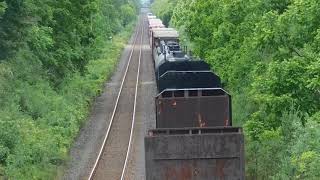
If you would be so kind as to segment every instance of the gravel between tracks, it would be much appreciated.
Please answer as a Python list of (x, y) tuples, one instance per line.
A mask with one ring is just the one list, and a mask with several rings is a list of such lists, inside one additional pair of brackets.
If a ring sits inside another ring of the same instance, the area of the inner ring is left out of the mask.
[[(139, 89), (138, 94), (137, 108), (136, 119), (136, 123), (134, 129), (133, 140), (133, 144), (130, 155), (126, 173), (125, 180), (145, 180), (145, 166), (144, 141), (144, 137), (146, 134), (148, 129), (152, 129), (155, 128), (155, 105), (154, 98), (156, 94), (156, 88), (154, 72), (152, 56), (151, 55), (151, 50), (149, 45), (148, 32), (148, 28), (146, 25), (144, 27), (145, 35), (143, 41), (142, 55), (141, 74)], [(145, 18), (145, 24), (147, 23)], [(146, 13), (146, 11), (143, 12)]]
[[(63, 179), (86, 179), (93, 164), (96, 158), (110, 119), (122, 76), (124, 73), (126, 64), (131, 50), (131, 46), (134, 40), (134, 33), (128, 44), (125, 48), (121, 56), (117, 69), (109, 82), (105, 83), (104, 93), (97, 98), (93, 106), (91, 114), (87, 122), (81, 130), (70, 152), (70, 161), (64, 174)], [(133, 143), (129, 160), (126, 179), (131, 180), (143, 180), (145, 175), (144, 158), (144, 143), (143, 139), (146, 133), (147, 129), (154, 127), (155, 121), (154, 97), (156, 93), (156, 89), (154, 79), (154, 73), (150, 47), (148, 46), (147, 27), (145, 23), (145, 35), (143, 39), (144, 45), (142, 51), (141, 75), (138, 95), (136, 123), (134, 131)]]
[(134, 101), (136, 82), (136, 78), (138, 70), (139, 52), (140, 52), (142, 31), (139, 25), (139, 31), (133, 51), (127, 74), (124, 82), (123, 87), (111, 129), (104, 149), (99, 162), (96, 169), (93, 179), (113, 179), (115, 180), (120, 179), (125, 159), (130, 135), (132, 120)]

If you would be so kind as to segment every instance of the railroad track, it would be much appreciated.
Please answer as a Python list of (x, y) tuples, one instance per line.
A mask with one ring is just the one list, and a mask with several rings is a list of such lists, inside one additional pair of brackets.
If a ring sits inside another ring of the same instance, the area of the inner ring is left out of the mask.
[(130, 156), (130, 152), (132, 144), (133, 131), (135, 124), (135, 119), (139, 80), (142, 49), (144, 30), (143, 31), (144, 23), (142, 17), (140, 17), (138, 27), (135, 34), (134, 40), (124, 75), (123, 75), (121, 84), (114, 107), (110, 122), (102, 144), (99, 150), (99, 153), (91, 170), (88, 180), (97, 179), (123, 180), (125, 177), (127, 165)]

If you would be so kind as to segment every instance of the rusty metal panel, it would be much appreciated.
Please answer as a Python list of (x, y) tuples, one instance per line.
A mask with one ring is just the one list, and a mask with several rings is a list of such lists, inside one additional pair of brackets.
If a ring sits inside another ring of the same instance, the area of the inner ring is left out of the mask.
[(237, 179), (241, 180), (244, 179), (244, 138), (242, 132), (228, 132), (228, 131), (220, 133), (198, 133), (192, 134), (190, 130), (189, 133), (183, 134), (184, 130), (173, 130), (177, 133), (161, 134), (153, 133), (151, 129), (151, 136), (145, 137), (146, 167), (146, 180), (208, 180), (219, 179), (232, 180)]
[[(155, 101), (156, 105), (156, 128), (172, 128), (195, 127), (204, 127), (227, 126), (232, 126), (231, 105), (231, 97), (227, 93), (215, 94), (203, 94), (204, 91), (200, 90), (195, 91), (191, 89), (189, 90), (179, 91), (167, 90), (157, 97)], [(167, 97), (162, 95), (169, 92), (172, 92), (172, 96)], [(212, 90), (213, 92), (218, 91), (223, 91), (220, 89), (215, 89), (217, 90)], [(182, 94), (179, 94), (176, 92), (180, 92)], [(174, 94), (176, 93), (176, 97)]]

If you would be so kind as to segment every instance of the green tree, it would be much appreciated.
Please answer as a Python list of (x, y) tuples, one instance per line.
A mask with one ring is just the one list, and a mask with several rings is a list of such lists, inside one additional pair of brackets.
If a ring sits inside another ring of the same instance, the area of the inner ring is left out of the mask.
[(152, 5), (152, 11), (163, 21), (164, 25), (169, 26), (170, 21), (173, 14), (174, 9), (176, 6), (178, 2), (178, 0), (157, 0), (159, 1), (155, 1)]
[[(319, 90), (320, 86), (319, 29), (320, 7), (317, 0), (237, 0), (233, 1), (225, 0), (206, 0), (188, 1), (178, 0), (171, 17), (171, 23), (180, 30), (183, 39), (189, 40), (194, 54), (206, 60), (212, 68), (223, 80), (227, 90), (233, 95), (233, 108), (235, 124), (244, 126), (246, 135), (247, 165), (247, 173), (248, 179), (299, 179), (303, 178), (312, 179), (318, 175), (312, 167), (319, 163), (317, 147), (309, 148), (304, 137), (308, 135), (311, 126), (319, 126), (320, 98)], [(160, 5), (165, 0), (156, 0), (153, 9), (159, 16), (169, 10)], [(295, 152), (297, 142), (304, 144), (298, 147), (299, 152)], [(312, 139), (319, 139), (318, 133), (314, 133)], [(288, 122), (293, 120), (293, 124)]]
[(5, 2), (0, 2), (0, 17), (4, 14), (6, 7), (7, 7)]
[[(92, 100), (101, 90), (102, 85), (115, 67), (116, 60), (128, 37), (137, 13), (138, 5), (136, 0), (123, 1), (111, 0), (8, 0), (0, 2), (0, 147), (0, 179), (53, 179), (57, 172), (58, 167), (64, 165), (70, 146), (87, 116)], [(109, 36), (114, 36), (115, 40), (110, 43)]]

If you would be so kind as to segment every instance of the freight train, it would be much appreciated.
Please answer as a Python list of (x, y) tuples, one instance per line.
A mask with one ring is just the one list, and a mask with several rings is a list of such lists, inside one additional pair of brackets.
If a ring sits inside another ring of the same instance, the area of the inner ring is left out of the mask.
[(182, 48), (179, 42), (179, 32), (172, 28), (165, 28), (160, 19), (157, 19), (152, 13), (148, 14), (149, 35), (155, 72), (155, 76), (158, 93), (155, 99), (156, 125), (156, 129), (149, 130), (145, 140), (146, 180), (175, 180), (179, 179), (188, 180), (225, 179), (244, 179), (244, 140), (242, 129), (237, 127), (232, 127), (231, 95), (222, 88), (220, 77), (211, 71), (210, 67), (204, 60), (200, 60), (190, 56), (186, 52), (186, 47)]

